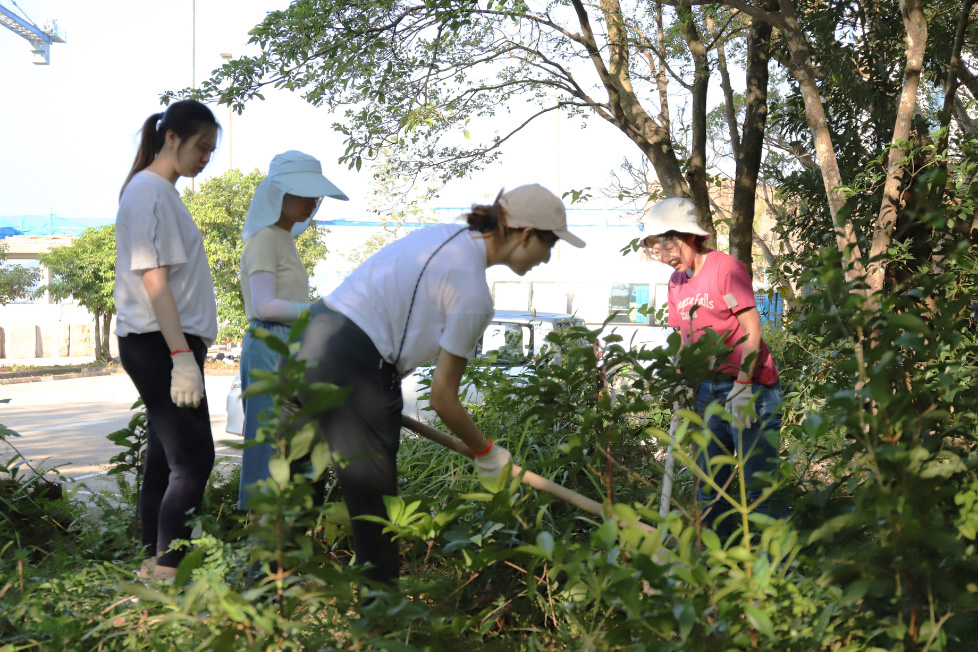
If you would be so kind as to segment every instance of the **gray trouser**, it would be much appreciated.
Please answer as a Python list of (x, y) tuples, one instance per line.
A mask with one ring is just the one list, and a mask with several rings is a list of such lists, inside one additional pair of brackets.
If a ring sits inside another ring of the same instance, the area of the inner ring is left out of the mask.
[(361, 515), (388, 516), (382, 497), (397, 494), (397, 472), (396, 459), (400, 435), (400, 420), (403, 404), (399, 382), (393, 366), (384, 360), (366, 333), (345, 316), (318, 301), (312, 309), (312, 319), (304, 334), (298, 358), (307, 361), (306, 381), (311, 382), (327, 382), (350, 389), (345, 404), (318, 415), (318, 435), (348, 463), (335, 469), (352, 522), (354, 550), (358, 564), (371, 564), (372, 568), (363, 574), (367, 579), (389, 583), (398, 577), (400, 565), (398, 547), (389, 534), (383, 533), (383, 525), (357, 519)]

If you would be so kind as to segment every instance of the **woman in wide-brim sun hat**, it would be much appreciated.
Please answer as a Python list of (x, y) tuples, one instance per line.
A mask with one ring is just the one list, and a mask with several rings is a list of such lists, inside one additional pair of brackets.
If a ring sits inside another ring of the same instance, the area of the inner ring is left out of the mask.
[[(291, 150), (275, 156), (271, 162), (268, 175), (259, 184), (249, 208), (242, 234), (243, 246), (240, 267), (240, 281), (246, 317), (250, 326), (243, 340), (240, 369), (242, 392), (247, 388), (254, 370), (272, 371), (276, 368), (280, 356), (251, 334), (252, 329), (261, 328), (287, 342), (290, 326), (310, 304), (308, 273), (300, 258), (295, 241), (310, 225), (324, 197), (347, 200), (347, 196), (323, 175), (321, 163), (314, 157), (299, 151)], [(272, 449), (269, 443), (260, 443), (243, 450), (238, 508), (246, 509), (250, 488), (257, 482), (268, 477)], [(243, 398), (245, 441), (255, 441), (263, 413), (271, 410), (273, 402), (270, 395)]]
[[(727, 254), (708, 248), (706, 242), (710, 234), (698, 224), (695, 205), (686, 198), (669, 198), (657, 203), (643, 219), (641, 246), (658, 248), (658, 259), (674, 268), (668, 289), (669, 326), (679, 329), (684, 344), (694, 343), (709, 329), (724, 336), (724, 342), (733, 349), (729, 356), (718, 364), (719, 376), (701, 381), (695, 386), (697, 410), (701, 413), (711, 401), (721, 401), (732, 418), (712, 417), (707, 424), (713, 435), (706, 449), (698, 454), (696, 463), (722, 487), (729, 481), (732, 466), (711, 464), (716, 456), (735, 454), (743, 458), (748, 497), (753, 503), (764, 489), (756, 479), (758, 475), (775, 470), (778, 462), (778, 443), (781, 424), (781, 394), (778, 370), (763, 339), (760, 317), (755, 303), (750, 274), (741, 262)], [(698, 498), (703, 503), (704, 523), (726, 538), (734, 531), (736, 518), (731, 517), (731, 506), (701, 481)], [(759, 512), (777, 516), (771, 500), (759, 505)]]

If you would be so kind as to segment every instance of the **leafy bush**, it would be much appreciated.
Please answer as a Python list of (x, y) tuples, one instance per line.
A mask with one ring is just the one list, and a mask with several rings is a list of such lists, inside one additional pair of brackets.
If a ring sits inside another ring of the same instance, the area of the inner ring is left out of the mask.
[[(978, 485), (976, 441), (978, 430), (978, 338), (969, 320), (976, 282), (974, 249), (948, 240), (940, 273), (924, 268), (907, 277), (904, 291), (866, 298), (845, 274), (831, 249), (804, 280), (819, 281), (783, 333), (768, 336), (784, 376), (783, 468), (767, 489), (789, 497), (793, 509), (788, 521), (772, 521), (731, 488), (742, 532), (725, 543), (698, 523), (693, 483), (712, 480), (691, 466), (690, 444), (710, 437), (703, 416), (684, 410), (682, 426), (668, 434), (673, 401), (685, 377), (708, 377), (723, 344), (707, 340), (681, 349), (675, 336), (665, 348), (636, 354), (612, 340), (598, 347), (596, 330), (576, 329), (555, 335), (524, 377), (510, 378), (490, 368), (470, 369), (469, 380), (482, 386), (485, 399), (472, 413), (487, 435), (503, 442), (521, 465), (603, 503), (604, 517), (585, 514), (514, 479), (492, 493), (478, 483), (468, 460), (408, 433), (402, 438), (400, 493), (389, 500), (387, 526), (400, 542), (405, 565), (397, 588), (367, 587), (352, 562), (348, 518), (329, 469), (334, 457), (307, 419), (344, 398), (341, 387), (305, 384), (303, 364), (293, 358), (301, 321), (285, 343), (258, 334), (289, 359), (281, 371), (257, 378), (248, 391), (271, 393), (277, 409), (259, 435), (275, 448), (270, 478), (257, 485), (249, 514), (234, 514), (237, 478), (216, 478), (174, 586), (134, 584), (137, 546), (133, 537), (117, 537), (102, 551), (90, 545), (99, 527), (122, 527), (123, 511), (96, 522), (78, 518), (62, 534), (62, 550), (11, 536), (0, 552), (0, 649), (397, 650), (609, 650), (947, 651), (968, 649), (978, 637)], [(658, 515), (669, 445), (686, 468), (678, 472), (666, 517)], [(29, 495), (29, 479), (17, 474), (15, 491)], [(50, 517), (55, 505), (32, 503)], [(290, 404), (298, 393), (306, 398), (300, 410)]]

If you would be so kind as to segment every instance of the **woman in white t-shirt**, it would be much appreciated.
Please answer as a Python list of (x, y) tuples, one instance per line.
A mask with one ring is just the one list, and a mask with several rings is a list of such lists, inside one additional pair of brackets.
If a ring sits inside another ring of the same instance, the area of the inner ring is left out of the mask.
[(144, 476), (139, 497), (142, 539), (146, 557), (138, 574), (144, 578), (172, 578), (184, 552), (169, 549), (172, 540), (189, 538), (188, 513), (199, 508), (215, 456), (203, 379), (203, 366), (207, 349), (217, 336), (215, 294), (201, 234), (174, 185), (181, 176), (196, 177), (208, 163), (216, 145), (220, 127), (209, 109), (199, 102), (188, 100), (171, 104), (165, 112), (151, 115), (144, 123), (137, 157), (122, 189), (116, 223), (117, 250), (115, 296), (120, 357), (123, 367), (136, 387), (147, 411), (147, 444)]
[(355, 518), (362, 515), (387, 517), (383, 497), (397, 494), (396, 454), (399, 444), (402, 406), (400, 379), (428, 360), (437, 359), (430, 391), (430, 405), (445, 425), (473, 450), (478, 474), (495, 478), (510, 463), (510, 453), (484, 436), (462, 405), (458, 395), (462, 375), (478, 341), (493, 316), (493, 300), (485, 277), (488, 266), (505, 265), (521, 276), (538, 264), (547, 262), (558, 238), (582, 248), (585, 242), (566, 231), (566, 213), (560, 198), (535, 183), (500, 195), (492, 205), (475, 205), (466, 217), (468, 225), (446, 224), (419, 229), (383, 248), (354, 271), (334, 292), (312, 306), (312, 320), (305, 331), (298, 357), (310, 363), (306, 373), (308, 382), (327, 382), (351, 388), (344, 405), (319, 415), (318, 433), (347, 463), (335, 469), (352, 522), (354, 548), (358, 564), (371, 566), (363, 573), (367, 580), (390, 583), (398, 577), (400, 564), (397, 545), (380, 524)]
[[(242, 343), (241, 370), (242, 393), (248, 387), (253, 370), (274, 371), (280, 356), (251, 334), (251, 328), (263, 328), (283, 341), (287, 341), (291, 323), (310, 305), (308, 274), (299, 256), (295, 241), (310, 225), (323, 197), (348, 200), (347, 196), (323, 176), (320, 162), (310, 155), (291, 150), (273, 157), (266, 177), (258, 186), (249, 208), (242, 235), (243, 247), (240, 268), (240, 280), (245, 312), (251, 326)], [(263, 442), (243, 450), (238, 507), (245, 510), (249, 487), (258, 481), (268, 477), (272, 446)], [(260, 423), (260, 415), (274, 406), (270, 395), (243, 398), (245, 441), (255, 441)]]

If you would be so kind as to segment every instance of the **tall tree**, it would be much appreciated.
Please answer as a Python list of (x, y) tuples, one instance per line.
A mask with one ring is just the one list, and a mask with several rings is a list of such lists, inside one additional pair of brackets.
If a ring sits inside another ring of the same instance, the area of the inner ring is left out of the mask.
[(109, 225), (87, 229), (69, 245), (54, 248), (47, 252), (38, 255), (39, 261), (51, 271), (52, 282), (45, 288), (54, 300), (74, 299), (94, 316), (95, 354), (96, 361), (107, 361), (111, 359), (109, 343), (111, 319), (115, 312), (114, 292), (116, 251), (115, 246), (115, 225)]
[[(696, 204), (700, 226), (715, 232), (709, 204), (705, 130), (706, 100), (714, 49), (742, 27), (743, 16), (728, 11), (708, 40), (704, 12), (690, 2), (664, 12), (661, 4), (568, 1), (532, 8), (522, 2), (504, 0), (482, 4), (458, 0), (398, 1), (299, 0), (283, 11), (272, 12), (252, 32), (252, 40), (263, 52), (225, 64), (198, 90), (183, 93), (216, 98), (240, 110), (267, 85), (301, 91), (308, 102), (345, 112), (344, 120), (334, 126), (347, 136), (347, 148), (340, 159), (356, 167), (388, 150), (407, 175), (429, 170), (446, 180), (463, 176), (498, 157), (502, 145), (541, 117), (555, 111), (601, 118), (619, 129), (650, 163), (665, 196), (687, 196)], [(692, 139), (688, 147), (679, 146), (686, 124), (676, 124), (671, 115), (672, 79), (688, 90), (692, 99)], [(474, 120), (493, 118), (504, 111), (514, 115), (504, 128), (493, 134), (469, 134)], [(763, 76), (747, 85), (754, 89), (766, 88), (765, 57), (760, 54), (748, 74)], [(736, 220), (752, 228), (754, 211), (738, 209)], [(752, 167), (746, 158), (739, 178), (742, 186), (749, 185)], [(764, 121), (752, 120), (748, 137), (763, 129)], [(691, 65), (691, 80), (684, 80), (680, 71)]]
[[(972, 61), (976, 42), (965, 37), (978, 31), (974, 0), (933, 0), (925, 6), (922, 0), (857, 0), (828, 6), (816, 2), (785, 0), (764, 8), (737, 0), (721, 0), (724, 4), (776, 29), (779, 57), (793, 76), (798, 95), (788, 100), (790, 105), (800, 101), (792, 113), (803, 118), (812, 139), (806, 144), (793, 140), (790, 147), (816, 163), (823, 190), (820, 198), (811, 194), (805, 204), (811, 212), (796, 227), (796, 233), (810, 229), (821, 204), (826, 207), (837, 248), (842, 252), (851, 278), (865, 278), (867, 295), (883, 289), (895, 233), (899, 232), (899, 211), (906, 206), (916, 176), (946, 155), (959, 156), (952, 151), (934, 148), (927, 131), (935, 126), (920, 107), (925, 98), (922, 89), (941, 92), (944, 101), (937, 111), (948, 120), (957, 113), (956, 85), (971, 75), (960, 52), (969, 41)], [(957, 118), (963, 132), (969, 119)], [(805, 176), (812, 168), (808, 164), (800, 176)], [(929, 88), (920, 85), (927, 79)]]

